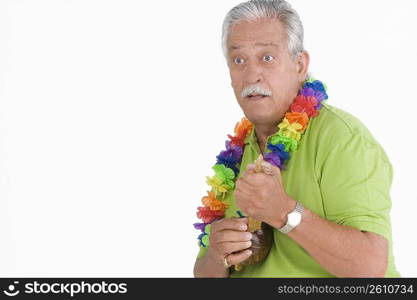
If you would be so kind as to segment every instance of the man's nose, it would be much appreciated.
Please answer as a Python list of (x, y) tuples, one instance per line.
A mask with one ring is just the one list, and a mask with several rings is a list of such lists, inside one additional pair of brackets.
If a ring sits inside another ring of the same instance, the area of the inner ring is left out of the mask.
[(249, 62), (247, 65), (246, 71), (245, 78), (248, 84), (253, 84), (262, 82), (263, 79), (262, 70), (261, 66), (255, 62)]

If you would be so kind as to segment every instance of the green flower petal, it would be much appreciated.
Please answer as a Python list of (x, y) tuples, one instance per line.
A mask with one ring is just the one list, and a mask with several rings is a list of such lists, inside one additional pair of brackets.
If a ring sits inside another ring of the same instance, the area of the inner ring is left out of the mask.
[(297, 150), (298, 145), (298, 141), (290, 138), (277, 135), (272, 137), (271, 138), (270, 142), (275, 145), (278, 144), (283, 144), (285, 147), (285, 151), (288, 152)]
[(206, 234), (210, 234), (211, 230), (211, 224), (207, 224), (205, 227), (205, 232)]
[(215, 165), (211, 168), (215, 171), (216, 175), (215, 175), (222, 183), (225, 182), (228, 184), (229, 181), (233, 181), (233, 180), (235, 177), (234, 171), (231, 169), (222, 164), (217, 164), (219, 165)]
[(203, 236), (201, 240), (204, 245), (206, 245), (206, 247), (209, 246), (209, 234), (208, 236), (207, 234)]
[(235, 174), (233, 170), (229, 168), (225, 167), (224, 171), (226, 175), (226, 178), (229, 180), (233, 180), (235, 178)]

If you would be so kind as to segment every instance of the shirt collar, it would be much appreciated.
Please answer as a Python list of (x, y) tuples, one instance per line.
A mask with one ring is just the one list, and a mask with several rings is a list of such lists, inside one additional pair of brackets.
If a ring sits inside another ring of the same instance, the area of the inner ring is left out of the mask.
[(253, 125), (251, 130), (249, 134), (245, 137), (244, 142), (246, 144), (252, 144), (257, 143), (257, 139), (255, 130), (255, 126)]

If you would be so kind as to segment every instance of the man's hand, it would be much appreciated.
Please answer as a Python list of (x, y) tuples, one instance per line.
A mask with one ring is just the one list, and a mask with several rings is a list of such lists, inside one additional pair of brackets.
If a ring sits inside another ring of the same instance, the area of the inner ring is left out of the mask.
[(286, 215), (295, 208), (296, 202), (287, 195), (284, 189), (282, 182), (281, 173), (279, 168), (267, 162), (261, 163), (268, 168), (268, 172), (256, 172), (256, 164), (249, 164), (245, 172), (236, 182), (235, 196), (236, 204), (248, 215), (260, 221), (263, 221), (276, 228), (280, 228), (286, 224)]
[(247, 228), (247, 218), (224, 218), (212, 223), (211, 227), (208, 255), (213, 259), (215, 263), (220, 264), (224, 266), (224, 259), (226, 258), (228, 265), (235, 265), (247, 259), (252, 253), (250, 250), (244, 250), (251, 246), (252, 233), (246, 232)]

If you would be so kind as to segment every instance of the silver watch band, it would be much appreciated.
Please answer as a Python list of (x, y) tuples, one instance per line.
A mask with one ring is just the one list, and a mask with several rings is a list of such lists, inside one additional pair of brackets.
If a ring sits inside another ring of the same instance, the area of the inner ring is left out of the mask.
[[(278, 230), (282, 233), (287, 234), (297, 226), (301, 221), (301, 216), (304, 210), (304, 208), (301, 203), (297, 201), (296, 206), (294, 210), (288, 214), (287, 218), (287, 222), (284, 226), (279, 229)], [(294, 226), (290, 224), (289, 219), (290, 214), (295, 214), (293, 213), (299, 214), (299, 220), (298, 224), (294, 225)]]

